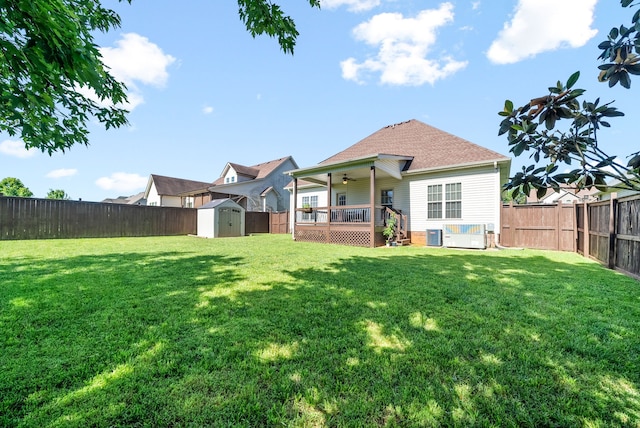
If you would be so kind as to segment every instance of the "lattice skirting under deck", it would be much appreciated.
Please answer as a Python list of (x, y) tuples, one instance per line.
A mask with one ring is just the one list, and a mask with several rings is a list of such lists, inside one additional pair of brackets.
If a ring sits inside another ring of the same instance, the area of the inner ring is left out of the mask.
[[(333, 230), (304, 230), (297, 229), (295, 233), (295, 239), (304, 242), (330, 243), (344, 245), (367, 247), (371, 247), (370, 235), (369, 231), (361, 230), (363, 231)], [(329, 235), (327, 238), (327, 232)]]

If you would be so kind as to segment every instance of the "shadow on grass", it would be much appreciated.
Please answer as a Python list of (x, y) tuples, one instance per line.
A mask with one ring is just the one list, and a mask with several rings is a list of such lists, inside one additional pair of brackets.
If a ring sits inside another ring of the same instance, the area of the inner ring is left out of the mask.
[(263, 275), (245, 258), (161, 252), (152, 256), (135, 254), (75, 257), (43, 263), (35, 259), (0, 264), (7, 300), (1, 303), (0, 328), (4, 341), (1, 368), (2, 424), (33, 426), (63, 425), (358, 426), (462, 426), (637, 425), (640, 421), (640, 311), (635, 282), (591, 264), (567, 265), (536, 255), (524, 258), (498, 257), (481, 253), (442, 253), (347, 257), (311, 268), (288, 269), (263, 265), (275, 275)]

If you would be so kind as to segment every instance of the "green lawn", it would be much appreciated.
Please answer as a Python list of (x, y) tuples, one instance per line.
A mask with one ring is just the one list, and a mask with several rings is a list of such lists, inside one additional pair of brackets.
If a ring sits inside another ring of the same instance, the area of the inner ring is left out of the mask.
[(0, 426), (56, 427), (77, 426), (502, 426), (640, 426), (640, 283), (574, 254), (537, 251), (472, 251), (409, 247), (368, 249), (292, 242), (289, 236), (262, 236), (211, 240), (183, 237), (65, 240), (0, 242)]

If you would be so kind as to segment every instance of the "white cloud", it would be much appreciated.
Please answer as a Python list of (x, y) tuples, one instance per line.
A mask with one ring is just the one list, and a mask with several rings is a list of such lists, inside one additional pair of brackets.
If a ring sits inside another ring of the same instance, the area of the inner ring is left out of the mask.
[[(169, 79), (168, 67), (177, 60), (172, 56), (164, 53), (159, 46), (149, 41), (149, 39), (135, 33), (126, 33), (115, 43), (116, 47), (104, 47), (100, 48), (103, 62), (109, 69), (110, 74), (117, 80), (127, 85), (127, 92), (128, 102), (121, 106), (130, 111), (145, 102), (140, 85), (147, 85), (157, 87), (164, 87)], [(78, 89), (82, 94), (95, 101), (102, 106), (109, 106), (114, 105), (108, 100), (99, 100), (96, 94), (86, 88)]]
[(423, 10), (414, 18), (405, 18), (399, 13), (385, 13), (377, 15), (354, 28), (353, 33), (356, 39), (378, 48), (377, 55), (359, 63), (354, 57), (340, 62), (343, 78), (360, 83), (365, 83), (364, 75), (371, 73), (380, 73), (380, 83), (395, 85), (412, 85), (417, 86), (426, 83), (432, 84), (466, 67), (467, 62), (457, 61), (446, 55), (439, 58), (428, 58), (429, 51), (436, 41), (436, 33), (438, 28), (453, 21), (453, 4), (444, 2), (438, 9)]
[(370, 10), (380, 5), (382, 1), (378, 0), (321, 0), (321, 7), (329, 9), (335, 9), (341, 6), (347, 6), (347, 9), (351, 12), (360, 12)]
[(167, 67), (175, 62), (175, 58), (165, 53), (147, 38), (134, 33), (125, 33), (116, 43), (117, 47), (104, 47), (100, 49), (104, 62), (110, 69), (112, 76), (128, 85), (133, 85), (137, 82), (158, 87), (163, 87), (168, 79)]
[(578, 48), (584, 45), (597, 34), (597, 30), (590, 28), (594, 20), (594, 11), (597, 0), (519, 0), (511, 21), (505, 24), (497, 39), (493, 41), (487, 53), (487, 57), (493, 62), (499, 64), (510, 64), (532, 57), (540, 53), (566, 47)]
[(117, 172), (108, 177), (101, 177), (94, 183), (101, 188), (107, 190), (112, 190), (126, 192), (132, 192), (140, 190), (146, 186), (148, 179), (140, 175), (121, 172)]
[(38, 150), (34, 148), (26, 149), (25, 145), (22, 141), (16, 140), (5, 140), (0, 143), (0, 153), (10, 156), (21, 158), (27, 158), (33, 156), (37, 154)]
[(207, 115), (213, 113), (214, 109), (212, 106), (204, 106), (202, 110), (203, 113)]
[(69, 177), (77, 174), (78, 170), (76, 169), (55, 169), (57, 170), (53, 170), (46, 174), (47, 179), (48, 178), (58, 178)]

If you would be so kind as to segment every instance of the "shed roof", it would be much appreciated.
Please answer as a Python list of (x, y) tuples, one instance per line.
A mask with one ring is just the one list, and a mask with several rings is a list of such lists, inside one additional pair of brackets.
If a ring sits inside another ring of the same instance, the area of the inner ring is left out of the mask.
[(211, 209), (221, 205), (225, 203), (229, 203), (240, 208), (242, 208), (241, 206), (232, 200), (228, 198), (223, 198), (225, 199), (214, 199), (207, 203), (197, 208), (200, 209)]

